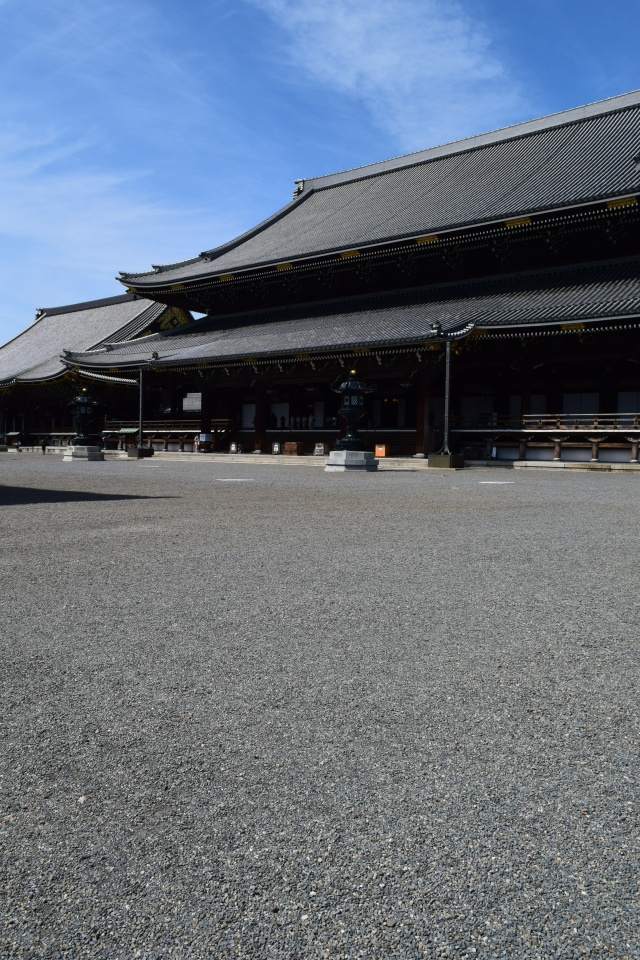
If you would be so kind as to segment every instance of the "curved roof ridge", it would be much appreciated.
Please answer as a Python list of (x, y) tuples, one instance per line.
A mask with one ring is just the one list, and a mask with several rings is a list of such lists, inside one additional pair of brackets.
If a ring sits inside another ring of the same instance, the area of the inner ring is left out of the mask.
[[(34, 329), (47, 315), (45, 311), (41, 309), (37, 309), (34, 321), (27, 327), (9, 340), (2, 344), (0, 344), (0, 352), (3, 351), (19, 340)], [(0, 383), (10, 382), (8, 381), (0, 381)]]
[(469, 151), (494, 143), (522, 137), (544, 130), (566, 125), (585, 119), (614, 112), (640, 104), (640, 89), (617, 96), (504, 127), (491, 131), (384, 160), (338, 172), (305, 179), (295, 182), (302, 184), (302, 189), (325, 189), (332, 186), (419, 164), (443, 156)]
[(299, 204), (306, 196), (296, 195), (293, 199), (274, 213), (259, 223), (235, 238), (219, 246), (203, 252), (199, 255), (206, 260), (211, 260), (215, 259), (214, 254), (218, 255), (231, 249), (236, 245), (244, 241), (284, 216), (293, 208)]
[(192, 257), (184, 260), (169, 264), (163, 265), (152, 265), (152, 269), (144, 272), (137, 273), (120, 271), (118, 277), (115, 278), (117, 281), (126, 285), (129, 279), (133, 277), (141, 277), (156, 276), (167, 270), (196, 263), (201, 259), (201, 255), (196, 257)]
[(105, 298), (66, 305), (53, 308), (39, 308), (36, 312), (36, 321), (45, 316), (52, 316), (75, 312), (79, 312), (86, 309), (93, 309), (143, 298), (136, 294), (125, 294), (127, 293)]
[(152, 270), (145, 273), (122, 273), (117, 279), (123, 284), (149, 277), (161, 276), (165, 272), (181, 266), (195, 264), (201, 262), (206, 263), (214, 261), (217, 257), (231, 250), (253, 236), (280, 219), (309, 195), (311, 190), (303, 195), (302, 191), (280, 209), (246, 231), (232, 239), (216, 247), (201, 252), (198, 256), (172, 264), (157, 266)]

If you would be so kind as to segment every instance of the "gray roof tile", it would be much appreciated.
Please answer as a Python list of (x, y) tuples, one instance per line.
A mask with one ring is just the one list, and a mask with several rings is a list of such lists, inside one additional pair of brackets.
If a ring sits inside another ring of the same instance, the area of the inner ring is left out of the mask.
[(55, 378), (67, 370), (60, 356), (65, 349), (86, 350), (96, 346), (106, 340), (120, 339), (124, 335), (132, 336), (139, 332), (166, 307), (128, 294), (116, 297), (39, 311), (35, 321), (28, 329), (0, 348), (0, 383), (40, 381)]
[(637, 193), (640, 189), (637, 158), (640, 153), (640, 92), (565, 113), (385, 163), (308, 181), (299, 197), (267, 221), (232, 242), (186, 262), (159, 268), (152, 273), (125, 276), (124, 283), (152, 287), (320, 254), (476, 224), (517, 217), (541, 211)]
[(432, 338), (431, 325), (439, 322), (445, 332), (473, 322), (479, 327), (543, 326), (553, 324), (640, 316), (640, 262), (635, 258), (618, 261), (541, 271), (404, 291), (373, 297), (365, 297), (201, 320), (188, 331), (156, 335), (89, 354), (72, 354), (68, 361), (90, 367), (134, 366), (151, 361), (168, 365), (258, 357), (424, 342)]

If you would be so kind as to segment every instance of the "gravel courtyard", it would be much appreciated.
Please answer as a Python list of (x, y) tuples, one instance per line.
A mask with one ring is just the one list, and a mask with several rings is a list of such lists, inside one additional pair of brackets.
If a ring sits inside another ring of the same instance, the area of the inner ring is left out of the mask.
[(317, 467), (151, 460), (68, 464), (55, 457), (1, 454), (0, 459), (2, 639), (0, 957), (129, 960), (411, 958), (638, 958), (638, 531), (640, 527), (640, 475), (559, 471), (382, 472), (363, 476), (325, 473)]

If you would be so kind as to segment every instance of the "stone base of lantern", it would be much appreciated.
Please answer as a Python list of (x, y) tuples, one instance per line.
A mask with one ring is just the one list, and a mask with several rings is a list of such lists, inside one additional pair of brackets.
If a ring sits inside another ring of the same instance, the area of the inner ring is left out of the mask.
[(428, 467), (442, 469), (460, 469), (465, 467), (464, 455), (454, 454), (430, 453), (428, 457)]
[(62, 460), (68, 462), (80, 460), (93, 461), (103, 461), (104, 457), (102, 451), (98, 446), (88, 445), (74, 445), (66, 448)]
[(363, 451), (333, 450), (328, 457), (325, 466), (325, 471), (331, 472), (360, 471), (377, 471), (379, 461), (375, 459), (373, 453)]

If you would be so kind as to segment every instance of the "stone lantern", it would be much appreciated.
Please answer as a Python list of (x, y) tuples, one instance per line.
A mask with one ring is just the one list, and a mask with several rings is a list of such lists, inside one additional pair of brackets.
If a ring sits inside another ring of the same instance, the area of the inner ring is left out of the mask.
[(371, 453), (363, 451), (364, 444), (358, 433), (358, 424), (365, 412), (364, 397), (377, 389), (358, 380), (356, 370), (351, 370), (348, 379), (333, 390), (342, 396), (342, 402), (338, 412), (345, 419), (347, 427), (346, 435), (337, 441), (335, 450), (330, 453), (324, 470), (333, 472), (355, 470), (375, 471), (378, 467), (378, 462)]
[(88, 395), (85, 387), (69, 404), (72, 410), (73, 424), (76, 435), (65, 452), (63, 459), (67, 461), (76, 460), (104, 460), (101, 449), (94, 441), (97, 433), (96, 426), (96, 408), (101, 404)]

